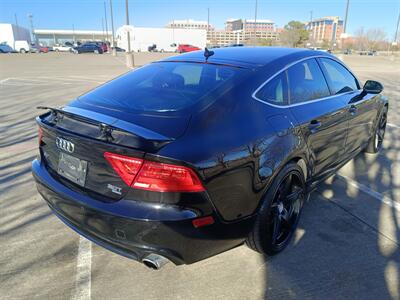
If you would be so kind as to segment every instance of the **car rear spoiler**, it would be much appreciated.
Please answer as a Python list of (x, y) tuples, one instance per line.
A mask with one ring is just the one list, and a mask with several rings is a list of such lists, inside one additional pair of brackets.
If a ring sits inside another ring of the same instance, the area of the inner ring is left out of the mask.
[(46, 106), (38, 106), (37, 109), (41, 109), (50, 110), (52, 114), (56, 116), (60, 114), (63, 115), (67, 115), (72, 118), (86, 122), (99, 125), (102, 130), (104, 131), (116, 129), (122, 130), (149, 140), (156, 141), (172, 141), (173, 139), (165, 136), (153, 131), (135, 124), (128, 122), (103, 114), (75, 107), (68, 106), (61, 108), (57, 108)]
[[(46, 123), (51, 126), (56, 126), (62, 129), (74, 132), (76, 128), (76, 121), (83, 122), (82, 124), (86, 129), (86, 133), (91, 132), (89, 136), (115, 144), (128, 146), (151, 152), (161, 148), (173, 140), (173, 139), (165, 136), (136, 124), (121, 120), (111, 116), (76, 107), (68, 106), (60, 108), (56, 108), (47, 106), (38, 106), (37, 109), (49, 110), (48, 112), (39, 116), (38, 121)], [(51, 114), (50, 118), (47, 117)]]

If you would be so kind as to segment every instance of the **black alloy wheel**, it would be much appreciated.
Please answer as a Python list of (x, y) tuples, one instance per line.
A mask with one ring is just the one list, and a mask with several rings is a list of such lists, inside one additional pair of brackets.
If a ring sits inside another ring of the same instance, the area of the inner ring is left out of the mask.
[(365, 150), (365, 152), (370, 153), (377, 153), (381, 150), (386, 130), (387, 118), (387, 109), (385, 106), (378, 121), (377, 122), (374, 134), (371, 138), (368, 145)]
[(386, 129), (387, 119), (387, 113), (388, 112), (384, 111), (377, 125), (375, 136), (375, 146), (378, 152), (382, 147), (383, 141)]
[(303, 184), (299, 177), (301, 175), (297, 172), (293, 171), (288, 173), (280, 185), (271, 206), (270, 213), (268, 220), (268, 232), (270, 239), (271, 246), (277, 251), (286, 245), (298, 223), (301, 208), (304, 201), (304, 197), (305, 193)]
[(273, 255), (282, 251), (290, 242), (292, 236), (297, 226), (302, 208), (307, 195), (306, 187), (303, 173), (301, 168), (295, 163), (290, 163), (278, 174), (273, 183), (267, 192), (262, 205), (260, 209), (253, 229), (246, 241), (247, 245), (254, 250), (264, 254)]

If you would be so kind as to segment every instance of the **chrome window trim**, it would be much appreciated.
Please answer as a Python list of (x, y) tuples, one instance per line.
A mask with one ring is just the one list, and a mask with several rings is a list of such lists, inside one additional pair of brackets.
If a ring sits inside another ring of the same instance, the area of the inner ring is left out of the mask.
[[(339, 63), (348, 71), (352, 74), (360, 86), (358, 78), (344, 65), (336, 58), (323, 55), (315, 55), (300, 59), (289, 64), (284, 67), (275, 73), (271, 76), (258, 87), (251, 95), (253, 99), (260, 102), (273, 107), (278, 108), (288, 108), (318, 102), (324, 100), (335, 97), (340, 95), (344, 95), (353, 93), (358, 92), (363, 89), (351, 91), (345, 93), (332, 95), (325, 97), (314, 99), (299, 103), (282, 105), (277, 105), (261, 99), (257, 98), (256, 95), (258, 92), (260, 90), (273, 79), (292, 66), (303, 61), (310, 59), (325, 58), (330, 59)], [(323, 73), (324, 78), (326, 76)]]

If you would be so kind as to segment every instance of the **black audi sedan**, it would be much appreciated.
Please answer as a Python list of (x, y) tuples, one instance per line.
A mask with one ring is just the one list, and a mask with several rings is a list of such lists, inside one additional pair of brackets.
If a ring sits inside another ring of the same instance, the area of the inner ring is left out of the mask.
[(377, 153), (383, 145), (389, 100), (381, 94), (384, 86), (369, 79), (362, 88), (358, 79), (344, 64), (331, 54), (312, 50), (263, 47), (230, 47), (189, 53), (154, 62), (127, 73), (77, 98), (62, 108), (40, 107), (48, 110), (38, 117), (40, 156), (31, 164), (38, 190), (56, 216), (81, 235), (110, 250), (143, 263), (156, 270), (169, 261), (177, 265), (193, 263), (245, 243), (254, 250), (270, 255), (280, 252), (288, 245), (298, 222), (303, 205), (316, 185), (361, 152)]

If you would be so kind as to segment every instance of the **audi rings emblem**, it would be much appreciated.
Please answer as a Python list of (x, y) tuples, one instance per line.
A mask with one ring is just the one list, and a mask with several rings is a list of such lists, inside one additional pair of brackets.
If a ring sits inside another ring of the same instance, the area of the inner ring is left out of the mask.
[(59, 137), (57, 137), (56, 140), (56, 146), (60, 149), (70, 153), (73, 153), (74, 151), (74, 144), (71, 142), (66, 140)]

